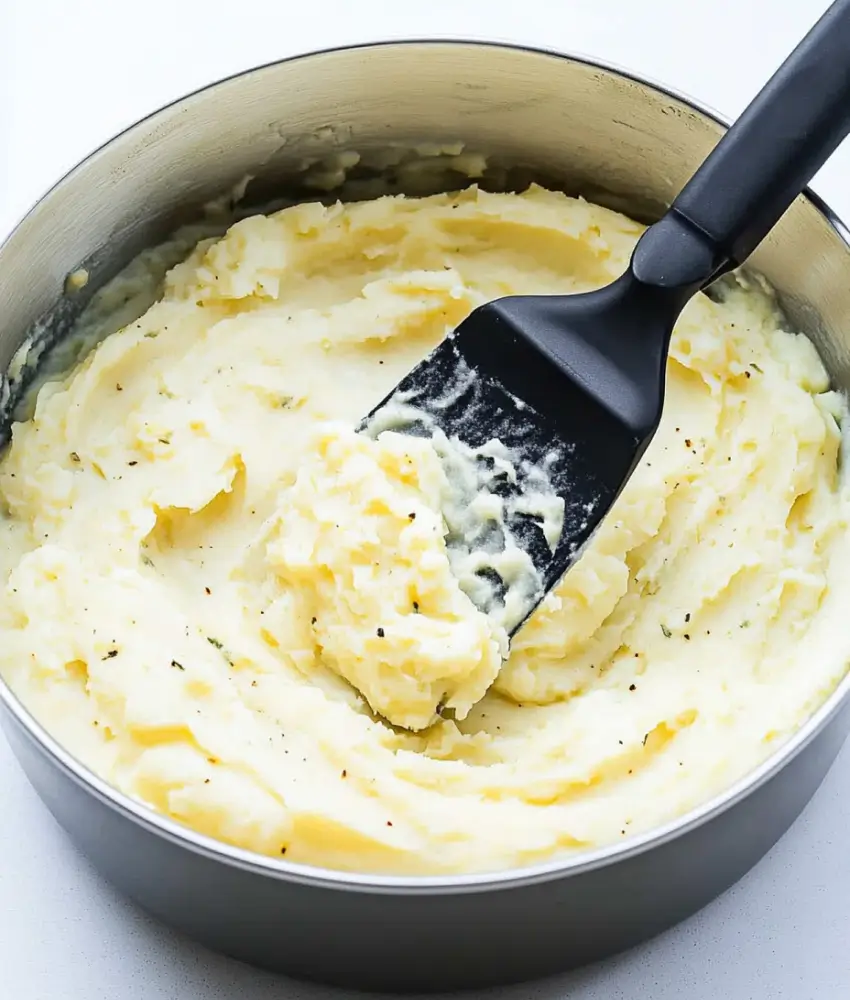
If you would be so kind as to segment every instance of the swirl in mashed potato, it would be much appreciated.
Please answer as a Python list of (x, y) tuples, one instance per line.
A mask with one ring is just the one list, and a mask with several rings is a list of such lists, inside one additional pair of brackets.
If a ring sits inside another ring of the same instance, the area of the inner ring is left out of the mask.
[(581, 560), (516, 636), (504, 664), (505, 637), (467, 598), (450, 570), (438, 501), (441, 470), (428, 446), (387, 435), (371, 442), (350, 430), (472, 307), (500, 294), (569, 292), (597, 287), (622, 271), (641, 228), (620, 214), (535, 187), (520, 195), (467, 191), (421, 199), (388, 198), (348, 205), (307, 204), (239, 222), (222, 238), (205, 240), (165, 278), (160, 299), (140, 318), (104, 340), (68, 376), (42, 385), (32, 417), (17, 424), (1, 465), (0, 672), (34, 715), (83, 762), (125, 793), (206, 835), (288, 860), (347, 870), (419, 874), (515, 867), (623, 840), (695, 807), (752, 769), (786, 739), (834, 689), (850, 659), (847, 503), (837, 474), (842, 404), (809, 340), (787, 331), (768, 293), (739, 281), (717, 303), (701, 295), (688, 306), (673, 336), (663, 425), (632, 480)]

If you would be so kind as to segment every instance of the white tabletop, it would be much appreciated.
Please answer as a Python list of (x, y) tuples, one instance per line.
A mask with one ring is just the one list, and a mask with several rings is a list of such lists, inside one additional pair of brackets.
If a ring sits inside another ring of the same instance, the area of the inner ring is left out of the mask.
[[(485, 36), (583, 52), (631, 68), (696, 96), (728, 115), (736, 114), (827, 4), (827, 0), (422, 0), (205, 0), (76, 0), (0, 0), (0, 235), (67, 168), (116, 131), (161, 104), (223, 75), (300, 51), (386, 36)], [(732, 890), (692, 919), (650, 943), (612, 960), (558, 979), (487, 993), (488, 1000), (613, 1000), (652, 996), (654, 1000), (783, 1000), (831, 1000), (850, 996), (850, 759), (848, 748), (801, 819), (764, 861)], [(330, 1000), (347, 994), (277, 978), (211, 954), (149, 920), (101, 879), (69, 843), (28, 786), (4, 742), (0, 739), (0, 994), (13, 1000), (272, 1000)], [(814, 184), (844, 219), (850, 220), (850, 145), (839, 151)]]

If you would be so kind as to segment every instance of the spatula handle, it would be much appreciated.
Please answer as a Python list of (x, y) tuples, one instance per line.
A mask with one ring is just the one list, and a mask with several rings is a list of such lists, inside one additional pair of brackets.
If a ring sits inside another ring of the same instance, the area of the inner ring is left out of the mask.
[[(636, 273), (644, 282), (658, 269), (666, 270), (667, 279), (652, 284), (677, 284), (676, 271), (700, 266), (695, 258), (714, 256), (714, 267), (718, 273), (744, 262), (850, 131), (850, 0), (835, 1), (736, 121), (680, 193), (666, 217), (648, 231), (635, 264)], [(677, 242), (680, 254), (691, 244), (693, 261), (682, 260), (681, 269), (669, 252)], [(706, 253), (695, 253), (697, 239)]]

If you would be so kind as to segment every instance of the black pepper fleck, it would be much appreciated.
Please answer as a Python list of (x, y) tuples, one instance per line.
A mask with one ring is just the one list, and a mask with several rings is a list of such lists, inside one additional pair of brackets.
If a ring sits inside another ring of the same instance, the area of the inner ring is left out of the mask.
[(380, 638), (384, 638), (385, 636), (385, 632), (383, 628), (382, 627), (378, 627), (376, 631), (377, 636)]

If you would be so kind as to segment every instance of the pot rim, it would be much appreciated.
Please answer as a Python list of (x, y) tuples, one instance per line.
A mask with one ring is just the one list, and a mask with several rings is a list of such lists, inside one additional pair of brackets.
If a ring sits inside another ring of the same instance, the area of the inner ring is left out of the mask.
[[(438, 895), (486, 892), (547, 882), (565, 876), (574, 876), (636, 857), (692, 831), (723, 813), (773, 778), (824, 729), (850, 695), (850, 671), (819, 708), (766, 760), (725, 790), (685, 814), (631, 838), (584, 853), (522, 868), (452, 875), (402, 876), (350, 872), (294, 863), (239, 848), (207, 836), (161, 814), (115, 788), (75, 758), (37, 721), (0, 676), (0, 705), (53, 762), (69, 778), (107, 806), (149, 831), (208, 859), (258, 875), (319, 888), (398, 895)], [(492, 38), (412, 37), (360, 42), (307, 51), (230, 74), (167, 103), (120, 130), (68, 170), (24, 214), (0, 243), (0, 254), (37, 208), (105, 149), (164, 112), (215, 89), (284, 64), (322, 56), (374, 48), (418, 46), (462, 46), (510, 50), (576, 63), (621, 77), (685, 105), (707, 119), (727, 128), (730, 122), (710, 106), (660, 81), (586, 54)], [(802, 195), (821, 214), (850, 252), (850, 230), (822, 198), (807, 187)]]

